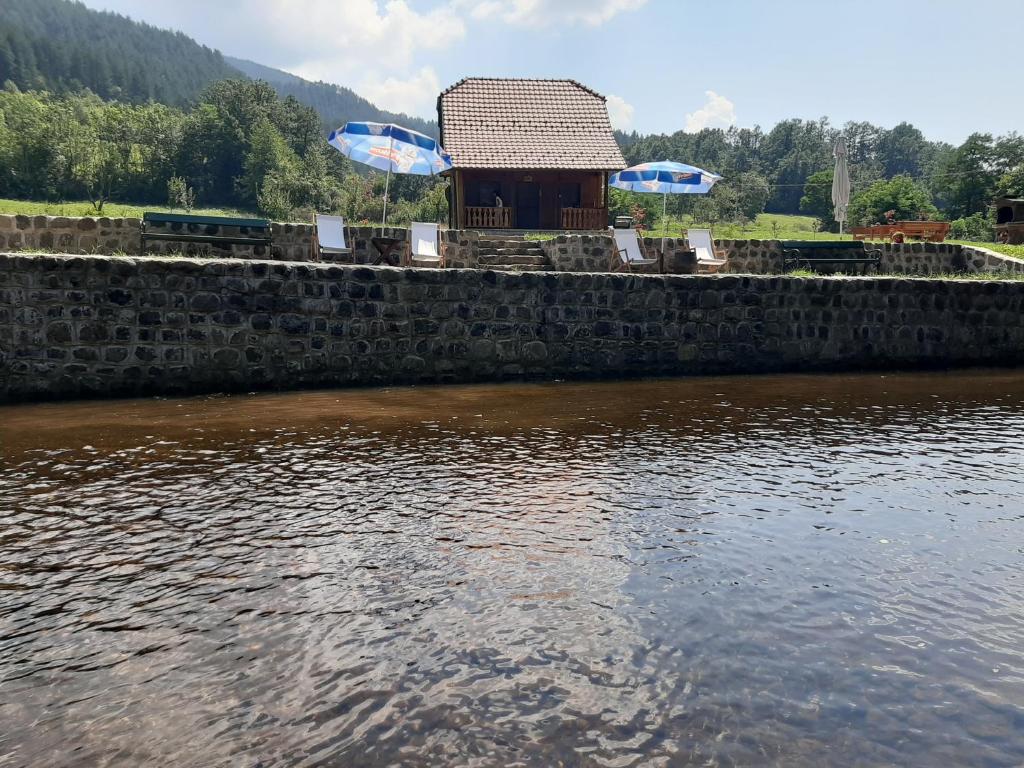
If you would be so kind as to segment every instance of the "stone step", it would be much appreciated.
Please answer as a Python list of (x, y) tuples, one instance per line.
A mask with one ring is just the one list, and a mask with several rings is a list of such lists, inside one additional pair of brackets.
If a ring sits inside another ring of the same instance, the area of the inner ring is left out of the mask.
[(494, 264), (504, 264), (508, 265), (517, 264), (524, 264), (543, 265), (547, 264), (547, 258), (542, 254), (498, 254), (481, 254), (479, 257), (479, 263), (487, 265)]
[(499, 248), (497, 249), (481, 249), (481, 251), (491, 254), (513, 256), (534, 256), (545, 257), (544, 250), (537, 248)]
[(512, 272), (531, 271), (552, 271), (554, 267), (544, 264), (487, 264), (486, 269), (494, 271), (508, 271)]
[(513, 240), (523, 240), (525, 237), (525, 232), (514, 230), (491, 229), (489, 230), (479, 230), (482, 234), (492, 239)]
[(489, 252), (500, 249), (515, 250), (519, 249), (542, 250), (540, 246), (531, 241), (514, 241), (482, 240), (478, 242), (478, 247), (482, 250)]

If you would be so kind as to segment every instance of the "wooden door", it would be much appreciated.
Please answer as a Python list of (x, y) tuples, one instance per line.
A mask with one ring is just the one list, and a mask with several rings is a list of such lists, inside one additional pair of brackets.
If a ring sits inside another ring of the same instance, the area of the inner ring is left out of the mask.
[(516, 227), (522, 229), (539, 229), (540, 223), (540, 211), (541, 201), (539, 185), (533, 182), (517, 182), (516, 187)]

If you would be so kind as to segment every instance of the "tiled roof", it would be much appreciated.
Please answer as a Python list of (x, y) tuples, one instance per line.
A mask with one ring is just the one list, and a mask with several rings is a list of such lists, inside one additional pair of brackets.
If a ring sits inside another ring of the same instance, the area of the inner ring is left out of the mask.
[(573, 80), (467, 78), (443, 91), (438, 100), (442, 145), (450, 153), (456, 168), (621, 170), (626, 165), (614, 137), (604, 97)]

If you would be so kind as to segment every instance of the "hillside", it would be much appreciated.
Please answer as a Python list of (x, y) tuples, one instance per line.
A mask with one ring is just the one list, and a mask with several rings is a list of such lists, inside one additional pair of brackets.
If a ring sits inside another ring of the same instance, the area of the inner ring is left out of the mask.
[(113, 13), (95, 11), (71, 0), (1, 0), (0, 5), (0, 83), (10, 81), (23, 90), (76, 91), (87, 88), (103, 98), (142, 103), (150, 100), (173, 105), (185, 104), (212, 82), (239, 76), (239, 72), (226, 63), (220, 53), (197, 43), (183, 34), (159, 29)]
[(312, 82), (286, 72), (243, 59), (225, 57), (225, 61), (251, 78), (264, 80), (272, 85), (282, 97), (291, 96), (300, 102), (315, 109), (325, 124), (333, 128), (349, 120), (358, 120), (397, 123), (432, 136), (436, 134), (436, 123), (403, 114), (397, 114), (380, 109), (348, 88), (323, 82)]
[(58, 93), (76, 92), (86, 88), (105, 99), (139, 103), (152, 101), (177, 106), (189, 104), (212, 82), (243, 76), (268, 81), (282, 97), (291, 96), (316, 110), (327, 128), (333, 128), (349, 120), (396, 122), (431, 135), (437, 131), (434, 122), (382, 110), (347, 88), (322, 82), (311, 82), (285, 72), (250, 61), (226, 57), (179, 32), (163, 30), (114, 13), (97, 11), (71, 0), (0, 0), (0, 85), (9, 80), (21, 90), (45, 90)]

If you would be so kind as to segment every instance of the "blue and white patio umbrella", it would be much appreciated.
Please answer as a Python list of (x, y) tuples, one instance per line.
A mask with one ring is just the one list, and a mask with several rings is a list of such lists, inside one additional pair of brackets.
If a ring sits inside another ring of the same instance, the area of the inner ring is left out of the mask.
[(366, 122), (349, 122), (340, 128), (331, 132), (327, 142), (352, 160), (387, 172), (384, 196), (384, 211), (382, 219), (382, 229), (385, 223), (388, 191), (391, 173), (431, 176), (440, 174), (452, 168), (451, 158), (434, 139), (416, 131), (393, 124)]
[[(706, 194), (723, 177), (688, 164), (669, 161), (657, 161), (635, 165), (612, 175), (609, 182), (610, 186), (628, 191), (644, 193), (659, 193), (663, 195), (663, 221), (667, 211), (667, 195), (672, 194)], [(664, 249), (664, 235), (661, 249)]]

